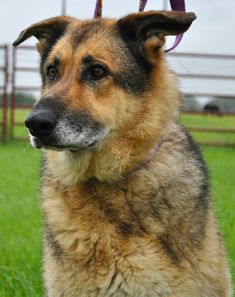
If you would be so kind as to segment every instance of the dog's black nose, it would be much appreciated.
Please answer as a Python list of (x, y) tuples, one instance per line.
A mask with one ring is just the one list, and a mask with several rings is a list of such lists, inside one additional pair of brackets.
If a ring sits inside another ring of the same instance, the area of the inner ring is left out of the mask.
[(32, 135), (36, 137), (45, 137), (49, 136), (54, 129), (57, 123), (57, 120), (55, 115), (53, 111), (51, 110), (41, 110), (34, 112), (34, 111), (30, 113), (28, 117), (25, 121), (25, 125), (29, 130)]

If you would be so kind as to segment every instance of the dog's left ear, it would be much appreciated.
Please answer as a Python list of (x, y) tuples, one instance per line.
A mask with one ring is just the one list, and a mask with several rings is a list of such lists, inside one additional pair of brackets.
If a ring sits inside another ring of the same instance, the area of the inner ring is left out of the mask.
[(37, 48), (40, 54), (42, 54), (46, 47), (49, 42), (58, 39), (65, 31), (67, 27), (71, 22), (75, 20), (74, 18), (67, 16), (60, 16), (58, 17), (50, 18), (34, 24), (22, 31), (16, 40), (14, 41), (13, 46), (17, 46), (32, 36), (36, 37), (38, 39)]
[(162, 47), (165, 41), (164, 36), (169, 35), (176, 35), (184, 33), (190, 26), (192, 22), (196, 19), (196, 15), (190, 11), (189, 13), (173, 11), (148, 11), (150, 12), (137, 13), (131, 14), (125, 17), (118, 20), (118, 25), (119, 31), (122, 37), (127, 43), (131, 48), (139, 53), (142, 52), (142, 54), (146, 53), (149, 55), (154, 55), (158, 49)]

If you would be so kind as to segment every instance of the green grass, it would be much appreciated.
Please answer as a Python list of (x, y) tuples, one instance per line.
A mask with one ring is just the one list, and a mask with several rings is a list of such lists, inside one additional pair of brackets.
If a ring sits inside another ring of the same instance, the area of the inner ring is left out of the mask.
[[(11, 129), (9, 129), (8, 133), (13, 136), (17, 138), (23, 138), (27, 139), (28, 133), (25, 127), (24, 126), (24, 121), (29, 113), (30, 111), (30, 109), (16, 109), (14, 115), (14, 120), (15, 122), (19, 122), (21, 123), (20, 125), (16, 125)], [(10, 127), (10, 121), (11, 119), (10, 110), (8, 110), (7, 117), (8, 126)], [(2, 112), (0, 108), (0, 123), (2, 120)]]
[(231, 148), (203, 148), (203, 153), (206, 161), (209, 168), (209, 172), (211, 181), (212, 191), (212, 195), (216, 213), (219, 221), (220, 230), (222, 231), (227, 249), (230, 262), (229, 261), (233, 276), (233, 284), (235, 290), (235, 221), (235, 176), (234, 172), (235, 166), (235, 149)]
[[(204, 115), (187, 115), (183, 114), (181, 117), (181, 122), (187, 127), (196, 127), (217, 128), (235, 128), (235, 116), (226, 116)], [(197, 132), (193, 132), (192, 134), (194, 138), (195, 139), (199, 141), (213, 141), (226, 142), (235, 146), (235, 133), (225, 133)]]
[[(41, 244), (42, 238), (41, 227), (42, 229), (38, 194), (39, 180), (38, 171), (39, 173), (40, 153), (30, 148), (25, 149), (26, 143), (12, 143), (0, 146), (0, 162), (1, 166), (0, 177), (0, 264), (0, 297), (36, 297), (43, 296), (41, 277)], [(235, 163), (235, 150), (231, 149), (213, 148), (204, 148), (203, 151), (205, 158), (208, 163), (212, 182), (212, 190), (215, 207), (222, 231), (224, 235), (232, 270), (235, 276), (235, 223), (234, 219), (235, 201), (235, 177), (234, 173)]]
[(22, 297), (30, 296), (37, 297), (42, 296), (42, 292), (41, 275), (40, 271), (41, 267), (40, 261), (41, 255), (41, 223), (37, 190), (39, 181), (38, 173), (39, 163), (39, 153), (29, 148), (25, 150), (26, 144), (9, 143), (11, 144), (0, 146), (0, 162), (1, 166), (0, 175), (0, 297)]

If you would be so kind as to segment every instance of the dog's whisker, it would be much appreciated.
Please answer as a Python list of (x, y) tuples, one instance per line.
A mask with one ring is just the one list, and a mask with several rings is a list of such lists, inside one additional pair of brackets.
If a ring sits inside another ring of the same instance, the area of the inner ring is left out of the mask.
[(23, 150), (25, 152), (30, 146), (31, 145), (29, 141)]
[(28, 130), (27, 129), (23, 129), (23, 130), (19, 132), (19, 137), (26, 137), (24, 138), (28, 137)]

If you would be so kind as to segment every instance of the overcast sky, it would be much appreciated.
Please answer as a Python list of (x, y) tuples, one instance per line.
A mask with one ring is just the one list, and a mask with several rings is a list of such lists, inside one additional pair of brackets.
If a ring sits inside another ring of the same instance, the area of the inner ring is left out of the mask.
[[(235, 0), (186, 0), (187, 10), (196, 12), (198, 18), (193, 24), (189, 31), (185, 35), (183, 40), (177, 49), (177, 51), (217, 53), (235, 54), (235, 36), (234, 32), (235, 24)], [(61, 14), (61, 0), (0, 0), (0, 43), (12, 43), (20, 31), (33, 23), (43, 19)], [(132, 12), (137, 11), (139, 0), (104, 0), (104, 9), (103, 13), (105, 17), (114, 17), (118, 18)], [(95, 0), (67, 0), (67, 14), (79, 18), (91, 18), (93, 14), (95, 4)], [(157, 10), (163, 7), (163, 0), (149, 0), (146, 10), (152, 9)], [(35, 44), (35, 39), (31, 38), (26, 44)]]

